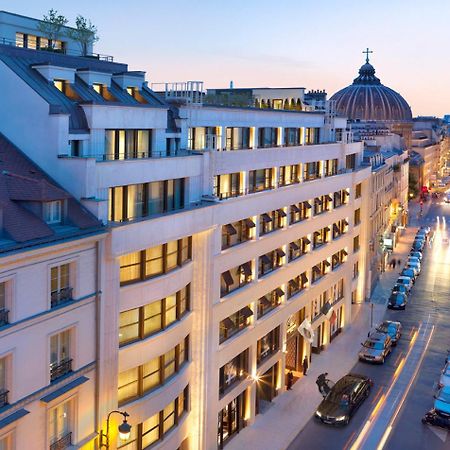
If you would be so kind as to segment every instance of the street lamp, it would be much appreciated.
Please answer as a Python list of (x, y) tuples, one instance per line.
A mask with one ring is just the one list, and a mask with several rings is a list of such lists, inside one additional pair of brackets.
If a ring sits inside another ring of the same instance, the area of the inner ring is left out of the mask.
[(127, 421), (128, 416), (129, 418), (129, 413), (116, 410), (112, 410), (107, 417), (106, 434), (101, 431), (100, 436), (100, 448), (104, 448), (109, 449), (109, 423), (111, 414), (115, 413), (119, 414), (123, 416), (123, 422), (118, 426), (119, 438), (124, 441), (126, 441), (129, 439), (131, 432), (131, 425)]

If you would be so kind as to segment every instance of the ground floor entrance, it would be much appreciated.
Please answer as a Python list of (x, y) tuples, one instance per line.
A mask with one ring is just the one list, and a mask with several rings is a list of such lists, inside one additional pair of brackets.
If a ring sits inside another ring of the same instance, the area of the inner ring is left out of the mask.
[(263, 413), (267, 409), (268, 405), (277, 394), (278, 377), (279, 367), (278, 361), (277, 363), (260, 376), (257, 383), (256, 398), (256, 414)]

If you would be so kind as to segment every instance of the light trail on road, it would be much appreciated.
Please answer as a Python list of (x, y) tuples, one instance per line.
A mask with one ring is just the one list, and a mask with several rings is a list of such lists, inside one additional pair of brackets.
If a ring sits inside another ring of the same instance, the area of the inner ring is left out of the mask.
[[(386, 405), (386, 400), (390, 397), (391, 393), (406, 365), (416, 344), (419, 335), (424, 327), (423, 337), (425, 337), (430, 324), (430, 315), (426, 324), (419, 323), (418, 328), (414, 330), (411, 340), (409, 344), (407, 354), (402, 358), (391, 379), (388, 390), (381, 396), (361, 430), (355, 442), (351, 445), (350, 450), (358, 450), (362, 448), (366, 448), (365, 443), (369, 437)], [(433, 324), (425, 346), (421, 353), (420, 360), (408, 384), (405, 395), (403, 395), (394, 413), (396, 418), (413, 383), (429, 343), (434, 330)], [(373, 447), (378, 450), (382, 449), (389, 436), (392, 426), (393, 420), (391, 419), (377, 446)], [(397, 393), (397, 396), (391, 404), (395, 405), (401, 395)]]

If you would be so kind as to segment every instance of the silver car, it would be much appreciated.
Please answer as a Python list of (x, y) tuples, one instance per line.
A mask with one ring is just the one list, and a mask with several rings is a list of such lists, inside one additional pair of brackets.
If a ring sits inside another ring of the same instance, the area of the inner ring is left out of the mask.
[(372, 362), (377, 363), (383, 364), (387, 356), (391, 353), (392, 349), (392, 342), (390, 336), (387, 334), (378, 331), (370, 334), (366, 341), (363, 343), (358, 355), (360, 361)]

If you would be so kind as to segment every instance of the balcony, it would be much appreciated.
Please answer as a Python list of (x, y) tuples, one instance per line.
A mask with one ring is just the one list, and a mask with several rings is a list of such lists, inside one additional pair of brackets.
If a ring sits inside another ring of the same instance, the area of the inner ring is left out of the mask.
[(72, 432), (69, 432), (59, 439), (50, 445), (50, 450), (63, 450), (68, 448), (72, 446), (71, 438), (72, 436)]
[(9, 391), (5, 389), (1, 389), (0, 392), (0, 408), (2, 408), (7, 405), (9, 404), (8, 399), (8, 397)]
[(59, 155), (59, 158), (76, 159), (94, 159), (98, 162), (123, 161), (130, 161), (144, 159), (154, 159), (178, 157), (193, 156), (199, 152), (182, 149), (169, 151), (163, 150), (139, 151), (115, 153), (88, 154), (78, 155)]
[(61, 305), (71, 301), (73, 300), (72, 294), (74, 289), (70, 287), (66, 287), (58, 291), (52, 292), (51, 295), (51, 308), (54, 308)]
[(84, 54), (82, 51), (70, 50), (63, 48), (42, 47), (38, 48), (33, 48), (24, 46), (24, 42), (21, 40), (12, 40), (4, 37), (0, 37), (0, 45), (5, 45), (37, 51), (42, 52), (47, 52), (61, 54), (71, 56), (81, 57), (100, 60), (100, 61), (113, 62), (114, 59), (113, 56), (95, 53), (88, 53)]
[(71, 372), (72, 372), (72, 359), (67, 358), (62, 360), (58, 363), (52, 363), (50, 366), (50, 381), (52, 382)]
[(0, 326), (4, 326), (8, 324), (9, 324), (9, 310), (8, 310), (5, 308), (1, 308), (0, 311)]

